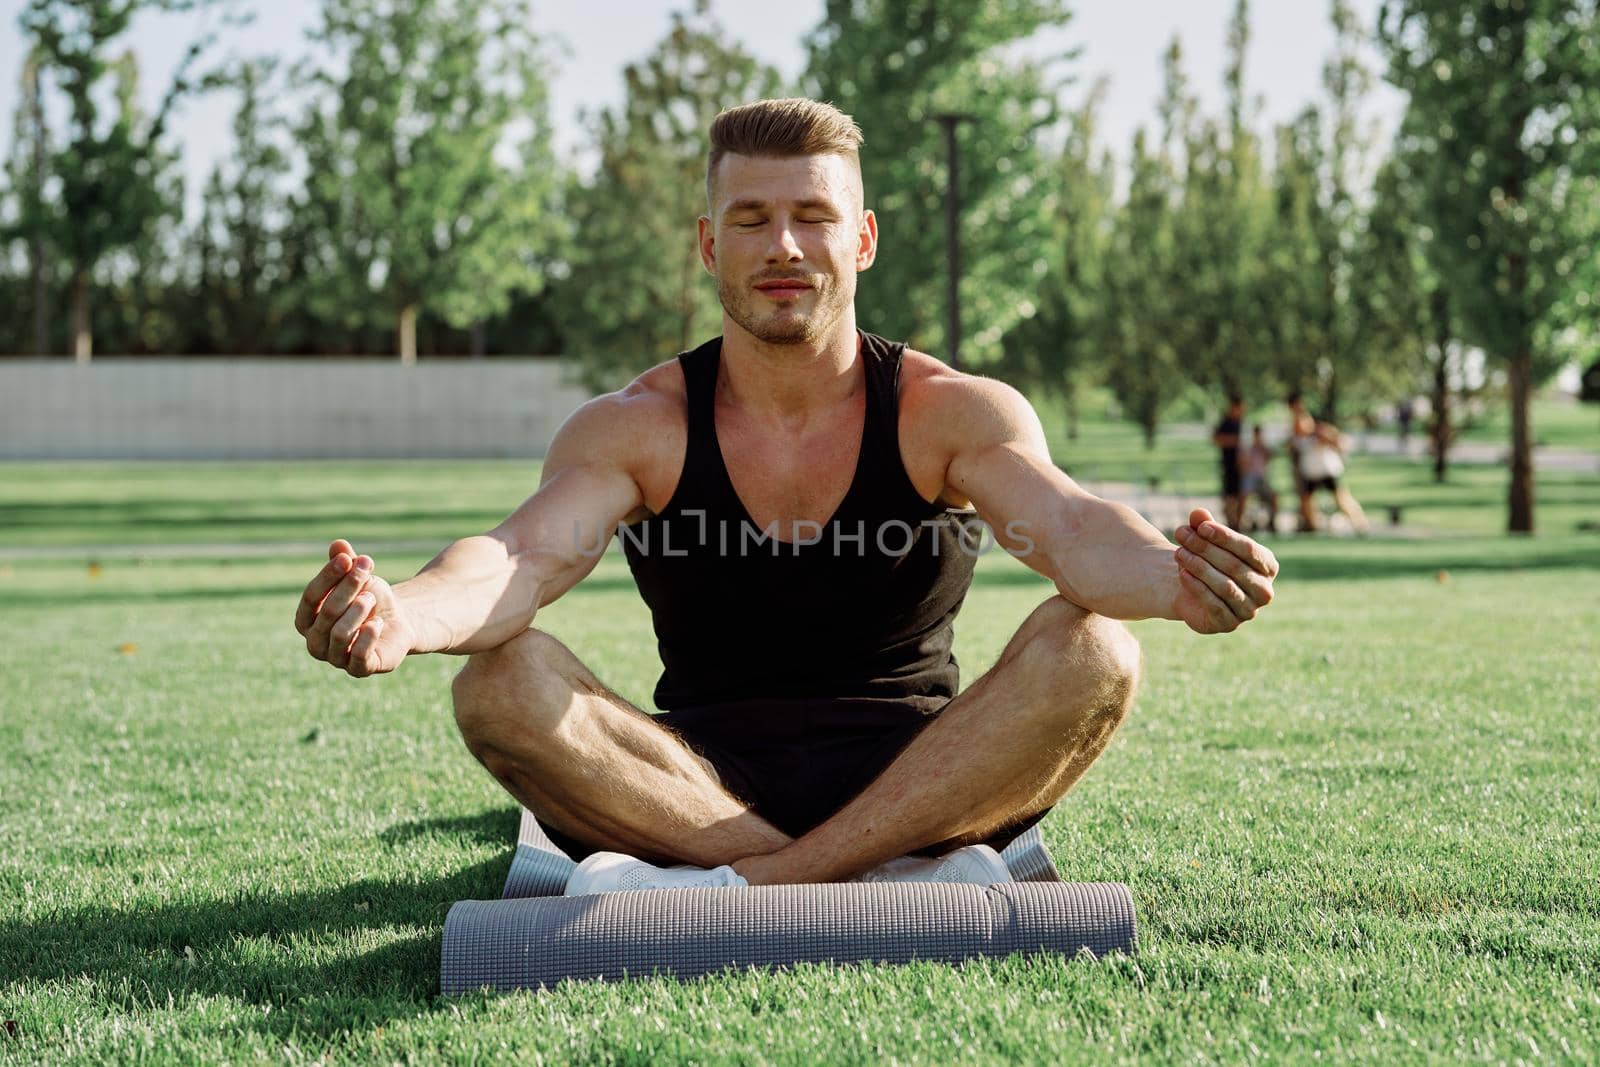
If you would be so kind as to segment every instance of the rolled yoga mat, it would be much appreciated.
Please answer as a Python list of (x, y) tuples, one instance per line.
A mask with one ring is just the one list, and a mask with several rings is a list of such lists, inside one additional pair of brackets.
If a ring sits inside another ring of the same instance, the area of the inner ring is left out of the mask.
[(987, 886), (935, 883), (844, 883), (629, 891), (569, 897), (561, 895), (574, 864), (545, 834), (531, 814), (523, 810), (517, 849), (501, 901), (458, 901), (446, 916), (440, 984), (445, 994), (553, 986), (562, 978), (618, 979), (659, 974), (683, 978), (750, 966), (786, 966), (797, 962), (926, 961), (957, 962), (968, 958), (1048, 951), (1070, 956), (1135, 951), (1135, 919), (1131, 893), (1120, 883), (1062, 883), (1035, 825), (1001, 852), (1017, 882)]

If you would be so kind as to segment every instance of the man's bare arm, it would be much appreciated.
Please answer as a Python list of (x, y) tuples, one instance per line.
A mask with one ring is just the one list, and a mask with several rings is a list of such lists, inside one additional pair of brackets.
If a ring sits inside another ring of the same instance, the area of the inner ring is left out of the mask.
[(593, 570), (619, 523), (644, 503), (634, 472), (637, 459), (632, 443), (641, 439), (637, 424), (653, 399), (634, 391), (594, 397), (570, 416), (557, 433), (546, 456), (538, 490), (498, 526), (484, 534), (458, 540), (395, 591), (400, 601), (420, 622), (417, 652), (470, 653), (494, 648), (529, 627), (537, 610), (559, 598)]
[(631, 475), (594, 460), (547, 469), (538, 491), (492, 531), (453, 542), (413, 577), (395, 587), (396, 598), (416, 624), (417, 638), (411, 651), (465, 654), (494, 648), (529, 627), (537, 610), (560, 597), (594, 569), (619, 521), (637, 506), (640, 496)]
[(549, 447), (538, 490), (493, 530), (453, 542), (409, 580), (390, 586), (372, 572), (371, 559), (356, 557), (348, 542), (338, 541), (330, 548), (330, 562), (308, 586), (295, 621), (312, 655), (359, 676), (393, 670), (406, 654), (430, 652), (465, 654), (496, 648), (528, 627), (539, 608), (557, 599), (594, 569), (617, 525), (644, 505), (635, 471), (644, 443), (651, 440), (651, 418), (659, 416), (660, 399), (635, 388), (591, 399), (566, 420)]
[(1130, 507), (1098, 498), (1082, 489), (1050, 459), (1039, 419), (1024, 397), (1003, 382), (969, 376), (929, 380), (930, 411), (937, 412), (949, 455), (945, 478), (946, 494), (970, 501), (1004, 547), (1055, 584), (1062, 596), (1088, 610), (1116, 619), (1163, 618), (1182, 620), (1201, 633), (1232, 630), (1271, 598), (1271, 578), (1277, 565), (1265, 549), (1235, 534), (1239, 541), (1260, 551), (1252, 560), (1230, 560), (1235, 550), (1253, 551), (1233, 544), (1216, 551), (1203, 531), (1221, 532), (1205, 513), (1197, 512), (1180, 532), (1186, 547), (1177, 547)]

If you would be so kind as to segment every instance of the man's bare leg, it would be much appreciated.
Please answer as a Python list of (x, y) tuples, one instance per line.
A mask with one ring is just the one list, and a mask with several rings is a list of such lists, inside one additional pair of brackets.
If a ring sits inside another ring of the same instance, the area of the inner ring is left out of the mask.
[(1340, 512), (1349, 520), (1356, 531), (1363, 533), (1368, 532), (1370, 525), (1361, 507), (1347, 487), (1341, 484), (1334, 490), (1335, 500)]
[(1092, 614), (1056, 595), (1033, 612), (1009, 643), (994, 667), (955, 699), (870, 786), (827, 821), (786, 846), (738, 860), (732, 866), (752, 884), (838, 881), (889, 859), (937, 843), (950, 849), (984, 840), (989, 834), (1054, 804), (1084, 773), (1105, 748), (1130, 707), (1138, 677), (1141, 651), (1123, 624)]
[(560, 641), (538, 630), (529, 630), (492, 651), (473, 655), (453, 685), (456, 717), (469, 749), (512, 795), (544, 822), (599, 849), (617, 851), (656, 863), (689, 863), (710, 868), (743, 856), (777, 850), (792, 840), (725, 790), (706, 763), (664, 727), (604, 686)]

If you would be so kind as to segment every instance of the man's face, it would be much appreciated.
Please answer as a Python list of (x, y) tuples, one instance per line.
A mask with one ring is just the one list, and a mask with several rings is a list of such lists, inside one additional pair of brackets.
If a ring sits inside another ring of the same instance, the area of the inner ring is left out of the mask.
[(699, 219), (699, 243), (703, 264), (715, 276), (722, 307), (736, 324), (761, 341), (773, 344), (804, 344), (825, 336), (853, 304), (857, 272), (868, 268), (875, 258), (877, 231), (873, 213), (862, 210), (859, 178), (849, 159), (833, 154), (783, 158), (750, 157), (730, 154), (720, 160), (712, 189), (711, 215)]

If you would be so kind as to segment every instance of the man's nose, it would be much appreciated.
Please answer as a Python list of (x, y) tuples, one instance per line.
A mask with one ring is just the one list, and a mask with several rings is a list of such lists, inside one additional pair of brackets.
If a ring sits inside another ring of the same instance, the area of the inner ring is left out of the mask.
[(775, 221), (772, 232), (772, 238), (766, 253), (767, 262), (792, 261), (802, 259), (803, 255), (795, 238), (791, 227), (787, 221), (782, 219)]

